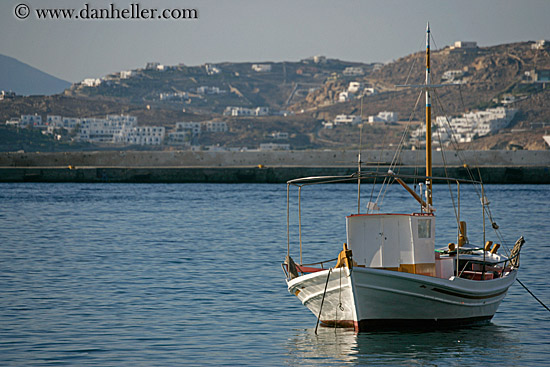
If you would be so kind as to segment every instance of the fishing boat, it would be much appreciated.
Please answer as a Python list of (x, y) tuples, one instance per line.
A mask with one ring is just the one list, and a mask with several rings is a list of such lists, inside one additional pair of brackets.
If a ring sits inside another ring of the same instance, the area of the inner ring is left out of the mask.
[[(460, 326), (491, 320), (517, 276), (520, 251), (525, 241), (523, 237), (519, 237), (512, 249), (505, 254), (499, 253), (500, 242), (504, 242), (492, 217), (481, 179), (462, 179), (447, 177), (433, 177), (432, 170), (431, 92), (440, 85), (431, 85), (430, 64), (430, 28), (428, 23), (426, 34), (426, 72), (425, 83), (419, 86), (426, 99), (426, 144), (425, 175), (402, 175), (390, 169), (386, 172), (361, 171), (361, 151), (358, 155), (358, 172), (348, 176), (307, 177), (287, 181), (287, 255), (282, 265), (289, 292), (297, 297), (317, 318), (317, 325), (353, 328), (358, 331), (382, 328)], [(347, 236), (341, 250), (335, 249), (336, 258), (303, 264), (301, 198), (302, 189), (309, 186), (330, 183), (357, 181), (358, 188), (357, 212), (345, 217)], [(402, 186), (409, 194), (418, 212), (382, 212), (377, 203), (368, 202), (366, 213), (361, 212), (361, 181), (372, 181), (377, 179), (398, 188)], [(456, 194), (452, 195), (454, 215), (450, 222), (456, 224), (456, 241), (449, 243), (436, 242), (436, 209), (433, 204), (432, 187), (434, 182), (446, 183)], [(480, 201), (479, 220), (483, 227), (483, 235), (479, 242), (469, 241), (466, 218), (461, 217), (461, 188), (465, 185), (474, 185)], [(291, 258), (291, 232), (296, 232), (290, 224), (290, 191), (298, 188), (298, 237), (299, 249), (299, 262)], [(486, 240), (486, 226), (497, 233), (498, 242)], [(418, 192), (407, 184), (416, 180), (420, 183)]]

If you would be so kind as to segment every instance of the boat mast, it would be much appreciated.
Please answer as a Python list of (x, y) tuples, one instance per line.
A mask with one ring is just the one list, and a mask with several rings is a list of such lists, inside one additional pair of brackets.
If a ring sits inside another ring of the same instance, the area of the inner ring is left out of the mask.
[(426, 109), (426, 199), (428, 206), (428, 212), (431, 212), (432, 202), (432, 181), (430, 177), (432, 176), (432, 143), (431, 120), (431, 99), (429, 87), (431, 83), (430, 72), (430, 28), (428, 22), (426, 33), (426, 77), (425, 81)]

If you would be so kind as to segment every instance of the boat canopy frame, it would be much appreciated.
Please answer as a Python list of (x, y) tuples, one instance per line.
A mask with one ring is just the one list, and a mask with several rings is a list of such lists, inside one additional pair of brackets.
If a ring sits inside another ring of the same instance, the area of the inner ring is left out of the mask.
[[(303, 264), (301, 210), (301, 187), (314, 185), (353, 182), (359, 182), (364, 179), (383, 178), (388, 178), (393, 179), (404, 185), (401, 179), (424, 180), (430, 180), (430, 182), (439, 181), (444, 181), (448, 183), (455, 183), (457, 186), (457, 245), (460, 241), (461, 232), (460, 217), (460, 183), (467, 184), (480, 185), (482, 189), (482, 197), (484, 197), (483, 183), (477, 180), (463, 179), (448, 177), (426, 176), (397, 174), (391, 171), (385, 172), (370, 171), (364, 172), (359, 171), (350, 175), (340, 176), (313, 176), (294, 179), (287, 181), (287, 257), (290, 257), (290, 186), (298, 187), (298, 208), (299, 246), (300, 266), (304, 265)], [(482, 199), (483, 217), (483, 243), (485, 243), (485, 201)], [(420, 199), (406, 185), (404, 186), (415, 199)], [(458, 277), (459, 261), (459, 250), (456, 254), (457, 272)], [(433, 208), (428, 205), (427, 209), (430, 213)], [(420, 200), (422, 208), (424, 203)], [(485, 250), (484, 257), (483, 262), (485, 262)], [(360, 192), (358, 198), (360, 201)]]

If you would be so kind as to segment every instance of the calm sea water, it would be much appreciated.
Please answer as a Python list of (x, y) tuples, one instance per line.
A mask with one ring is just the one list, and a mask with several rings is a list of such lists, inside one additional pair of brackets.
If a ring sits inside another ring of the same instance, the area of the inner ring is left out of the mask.
[[(317, 366), (332, 365), (544, 365), (550, 362), (550, 315), (516, 283), (490, 324), (459, 330), (422, 332), (410, 331), (356, 334), (350, 330), (321, 328), (318, 336), (314, 334), (316, 318), (287, 290), (280, 264), (286, 254), (286, 185), (104, 184), (48, 184), (22, 183), (0, 185), (0, 366), (46, 366), (53, 365), (88, 366), (263, 365)], [(550, 258), (550, 186), (492, 186), (486, 188), (495, 218), (510, 246), (521, 234), (528, 240), (522, 252), (520, 278), (545, 304), (550, 304), (547, 264)], [(304, 262), (336, 257), (345, 238), (345, 216), (356, 210), (356, 188), (353, 184), (305, 188), (302, 194)], [(436, 186), (437, 234), (442, 246), (457, 236), (451, 222), (443, 218), (453, 207), (439, 200), (447, 194), (447, 186)], [(383, 209), (389, 210), (409, 198), (399, 190), (384, 197)], [(481, 237), (481, 219), (468, 223), (471, 241)], [(481, 213), (480, 209), (464, 202), (461, 215)], [(293, 257), (297, 257), (296, 225), (291, 226)], [(365, 184), (362, 207), (367, 202), (371, 187)], [(291, 205), (292, 219), (296, 219), (296, 204)], [(414, 202), (406, 211), (415, 210)]]

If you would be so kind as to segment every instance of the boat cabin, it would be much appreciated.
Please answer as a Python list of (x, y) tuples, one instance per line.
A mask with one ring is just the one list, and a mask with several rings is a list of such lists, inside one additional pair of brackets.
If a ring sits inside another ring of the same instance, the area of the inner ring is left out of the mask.
[(358, 266), (390, 270), (432, 276), (436, 276), (435, 243), (435, 216), (430, 213), (416, 213), (412, 214), (363, 214), (351, 215), (346, 218), (348, 248), (352, 251), (354, 260)]

